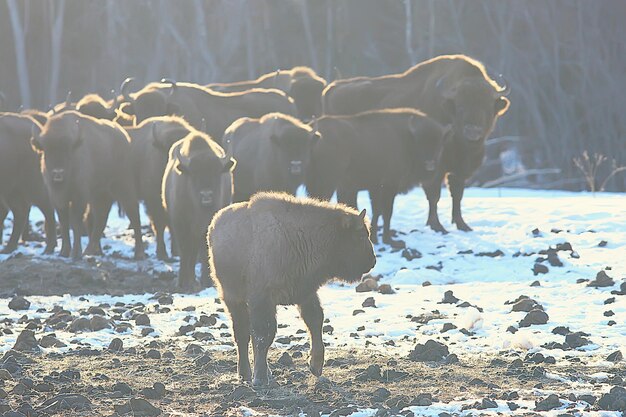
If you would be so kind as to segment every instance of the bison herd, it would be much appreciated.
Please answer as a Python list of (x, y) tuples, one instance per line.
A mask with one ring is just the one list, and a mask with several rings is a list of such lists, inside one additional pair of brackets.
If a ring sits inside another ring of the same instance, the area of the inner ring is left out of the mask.
[[(27, 232), (29, 208), (35, 204), (45, 216), (46, 254), (53, 253), (57, 242), (55, 211), (60, 224), (61, 242), (60, 255), (77, 260), (84, 255), (102, 255), (101, 239), (113, 202), (127, 215), (134, 233), (136, 259), (144, 258), (139, 203), (143, 201), (156, 238), (156, 257), (169, 260), (164, 237), (165, 227), (170, 229), (172, 255), (180, 255), (179, 286), (185, 290), (197, 287), (195, 269), (198, 259), (202, 266), (201, 284), (209, 286), (213, 277), (232, 316), (241, 377), (257, 384), (268, 382), (267, 351), (276, 331), (275, 309), (277, 304), (297, 304), (311, 335), (311, 371), (320, 375), (325, 351), (320, 337), (323, 314), (315, 291), (331, 277), (355, 282), (376, 264), (371, 242), (378, 243), (378, 217), (383, 216), (382, 242), (397, 247), (404, 243), (393, 239), (390, 226), (395, 196), (421, 184), (429, 204), (428, 225), (435, 231), (446, 233), (436, 213), (444, 177), (452, 195), (452, 222), (462, 231), (472, 230), (463, 219), (461, 205), (466, 179), (482, 164), (486, 140), (497, 120), (509, 108), (508, 91), (501, 77), (491, 77), (482, 63), (463, 55), (446, 55), (424, 61), (399, 74), (336, 80), (329, 84), (308, 67), (271, 72), (251, 81), (203, 85), (164, 79), (130, 93), (134, 80), (128, 78), (109, 100), (92, 93), (73, 103), (71, 95), (48, 111), (26, 110), (16, 113), (0, 113), (0, 229), (9, 209), (13, 214), (13, 231), (2, 252), (15, 251), (20, 237)], [(356, 209), (357, 191), (369, 192), (372, 208), (372, 227)], [(253, 377), (247, 355), (250, 337), (254, 346), (255, 364)], [(292, 196), (302, 184), (313, 199)], [(84, 252), (80, 241), (83, 234), (90, 238)], [(336, 193), (339, 204), (324, 203)]]

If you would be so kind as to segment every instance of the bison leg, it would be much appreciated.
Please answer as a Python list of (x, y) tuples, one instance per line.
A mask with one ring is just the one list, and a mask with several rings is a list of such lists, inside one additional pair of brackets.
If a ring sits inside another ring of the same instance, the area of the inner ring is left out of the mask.
[(371, 222), (370, 239), (373, 244), (378, 244), (378, 219), (381, 214), (380, 199), (380, 189), (377, 187), (369, 190), (370, 199), (372, 208), (371, 218)]
[(57, 211), (61, 228), (61, 232), (62, 244), (60, 254), (61, 257), (69, 257), (71, 249), (70, 232), (69, 234), (70, 226), (70, 210), (68, 205), (64, 207), (58, 207)]
[(311, 341), (310, 358), (310, 370), (312, 374), (319, 377), (321, 375), (324, 362), (324, 346), (322, 338), (322, 328), (324, 319), (324, 315), (317, 294), (312, 295), (305, 302), (298, 305), (301, 316), (307, 327)]
[(201, 249), (199, 259), (200, 264), (201, 262), (201, 282), (204, 288), (208, 288), (214, 285), (209, 273), (208, 243), (206, 237), (206, 233), (205, 236), (202, 240), (200, 247)]
[(92, 221), (89, 239), (89, 242), (85, 250), (84, 255), (102, 256), (103, 254), (101, 243), (101, 238), (105, 229), (108, 217), (112, 204), (112, 200), (103, 198), (91, 204), (90, 210), (90, 214)]
[(5, 254), (10, 253), (17, 249), (18, 243), (26, 224), (28, 221), (28, 215), (30, 207), (27, 201), (19, 196), (17, 196), (9, 202), (9, 208), (13, 214), (13, 227), (11, 235), (8, 242), (1, 252)]
[(155, 234), (156, 245), (157, 247), (156, 252), (158, 260), (168, 260), (168, 254), (166, 248), (164, 237), (164, 231), (167, 223), (165, 210), (164, 212), (160, 201), (152, 201), (146, 200), (146, 210), (150, 217), (152, 228)]
[(70, 220), (73, 236), (73, 242), (71, 254), (74, 261), (80, 260), (82, 257), (82, 244), (81, 240), (82, 234), (83, 219), (86, 207), (86, 204), (81, 202), (73, 201), (70, 210)]
[(237, 366), (238, 374), (243, 381), (250, 382), (251, 380), (251, 371), (249, 357), (250, 327), (250, 323), (247, 306), (244, 302), (227, 301), (225, 298), (225, 302), (232, 319), (234, 337), (237, 348), (238, 362)]
[(257, 295), (255, 299), (250, 301), (249, 308), (249, 313), (251, 325), (251, 331), (254, 359), (254, 367), (253, 386), (268, 385), (270, 374), (267, 362), (267, 356), (269, 348), (273, 342), (277, 330), (276, 313), (276, 306), (273, 304), (268, 296)]
[(0, 204), (0, 245), (2, 245), (4, 233), (4, 222), (8, 214), (8, 209), (3, 205), (5, 204)]
[(356, 209), (357, 208), (357, 190), (345, 187), (342, 187), (337, 190), (337, 198), (338, 202), (345, 204)]
[(198, 252), (198, 242), (196, 242), (193, 236), (189, 234), (183, 235), (181, 239), (178, 239), (180, 251), (179, 287), (181, 290), (193, 292), (196, 288), (195, 266), (197, 262)]
[(394, 248), (405, 248), (405, 243), (401, 240), (396, 240), (391, 237), (391, 231), (390, 224), (393, 211), (394, 201), (397, 194), (396, 190), (388, 187), (380, 189), (381, 198), (382, 214), (384, 223), (383, 234), (383, 242)]
[(467, 225), (462, 216), (461, 209), (461, 201), (463, 197), (465, 185), (465, 180), (466, 179), (454, 174), (448, 174), (447, 181), (452, 199), (452, 223), (455, 223), (458, 229), (464, 231), (472, 231), (471, 227)]
[(124, 196), (125, 197), (122, 201), (121, 204), (129, 219), (131, 227), (133, 230), (133, 234), (135, 242), (134, 253), (134, 260), (140, 260), (145, 258), (144, 248), (143, 248), (141, 224), (138, 201)]
[(44, 189), (41, 196), (35, 200), (35, 204), (40, 210), (43, 213), (45, 221), (46, 245), (43, 254), (52, 254), (57, 244), (56, 233), (56, 223), (54, 209), (46, 194)]
[(22, 231), (21, 238), (22, 242), (32, 241), (33, 237), (32, 228), (29, 220), (30, 218), (30, 211), (31, 207), (29, 205), (28, 210), (26, 216), (27, 220)]
[(449, 233), (441, 224), (438, 216), (437, 207), (441, 194), (441, 184), (443, 179), (443, 175), (436, 174), (434, 179), (422, 185), (428, 201), (429, 203), (429, 211), (427, 224), (433, 230), (445, 234)]

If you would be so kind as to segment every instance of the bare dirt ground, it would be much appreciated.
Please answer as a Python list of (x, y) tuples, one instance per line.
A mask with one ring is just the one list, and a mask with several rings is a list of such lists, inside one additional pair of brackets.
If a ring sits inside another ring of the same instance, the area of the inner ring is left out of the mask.
[[(242, 406), (273, 415), (349, 415), (359, 409), (369, 408), (378, 409), (378, 415), (413, 415), (406, 407), (473, 400), (467, 408), (477, 413), (494, 407), (496, 401), (505, 402), (520, 415), (531, 415), (538, 409), (535, 402), (546, 398), (545, 392), (558, 392), (558, 398), (575, 402), (579, 399), (571, 394), (571, 380), (589, 384), (597, 394), (593, 402), (610, 387), (624, 384), (626, 367), (617, 370), (609, 381), (598, 382), (588, 377), (596, 371), (573, 357), (555, 364), (535, 363), (529, 358), (514, 353), (454, 358), (432, 362), (415, 362), (406, 357), (366, 350), (328, 349), (323, 377), (317, 380), (307, 369), (307, 344), (271, 350), (270, 360), (274, 381), (269, 387), (255, 388), (239, 382), (236, 376), (236, 353), (226, 343), (221, 350), (209, 350), (200, 343), (184, 347), (172, 340), (148, 339), (137, 347), (117, 347), (115, 351), (94, 349), (81, 342), (79, 334), (67, 353), (42, 353), (37, 346), (41, 341), (43, 325), (34, 321), (25, 327), (34, 331), (21, 352), (10, 350), (0, 359), (0, 414), (13, 410), (22, 413), (6, 415), (20, 416), (70, 415), (74, 416), (151, 415), (195, 415), (218, 416), (243, 415)], [(18, 256), (0, 263), (0, 294), (6, 298), (14, 295), (119, 294), (172, 291), (175, 284), (174, 274), (130, 271), (107, 261), (88, 260), (72, 264), (56, 259), (31, 259), (26, 256)], [(566, 376), (566, 381), (549, 376), (553, 373)], [(11, 323), (5, 322), (4, 329), (11, 329)]]

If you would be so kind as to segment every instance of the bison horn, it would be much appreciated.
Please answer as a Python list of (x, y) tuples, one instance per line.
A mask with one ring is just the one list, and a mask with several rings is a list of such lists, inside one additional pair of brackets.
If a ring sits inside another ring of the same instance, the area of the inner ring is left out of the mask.
[(71, 94), (72, 94), (71, 90), (69, 91), (68, 91), (65, 102), (65, 106), (68, 107), (71, 105)]
[(183, 166), (184, 168), (188, 168), (190, 163), (190, 158), (181, 154), (180, 151), (180, 146), (177, 146), (174, 151), (174, 155), (179, 162), (179, 164)]
[(122, 83), (120, 87), (120, 93), (126, 101), (132, 101), (132, 100), (128, 94), (127, 90), (129, 85), (134, 81), (134, 77), (127, 77)]
[(497, 91), (498, 95), (500, 96), (504, 96), (504, 97), (508, 96), (511, 90), (510, 86), (507, 81), (503, 74), (498, 74), (498, 78), (497, 82), (501, 87), (501, 89)]
[(362, 220), (366, 219), (365, 218), (366, 212), (366, 209), (364, 209), (360, 212), (359, 217)]

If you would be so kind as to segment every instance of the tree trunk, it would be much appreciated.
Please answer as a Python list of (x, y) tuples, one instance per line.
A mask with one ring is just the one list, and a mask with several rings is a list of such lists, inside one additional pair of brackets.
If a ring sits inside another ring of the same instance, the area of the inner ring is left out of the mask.
[(9, 10), (12, 29), (14, 40), (15, 51), (18, 80), (20, 90), (21, 104), (24, 108), (31, 108), (31, 97), (29, 76), (26, 57), (25, 42), (25, 36), (21, 20), (20, 19), (18, 7), (16, 0), (7, 0), (7, 5)]
[(56, 2), (51, 3), (51, 20), (53, 20), (52, 26), (51, 43), (50, 81), (48, 99), (50, 103), (54, 103), (58, 102), (58, 88), (60, 72), (62, 38), (63, 36), (63, 26), (65, 11), (65, 0), (59, 0)]

